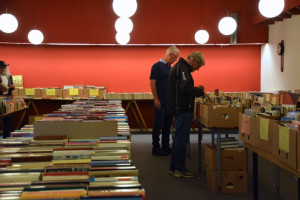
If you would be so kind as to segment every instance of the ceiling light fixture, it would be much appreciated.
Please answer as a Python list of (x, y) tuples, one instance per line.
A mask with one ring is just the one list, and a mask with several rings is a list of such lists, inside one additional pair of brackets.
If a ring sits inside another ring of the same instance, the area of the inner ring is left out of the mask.
[(11, 33), (15, 31), (18, 27), (18, 22), (16, 18), (16, 17), (11, 14), (6, 13), (1, 15), (0, 16), (0, 30), (6, 33)]
[(284, 0), (260, 0), (259, 3), (258, 7), (261, 14), (266, 17), (268, 18), (272, 18), (277, 16), (283, 11), (285, 4)]
[(36, 29), (32, 30), (28, 33), (28, 39), (32, 44), (37, 45), (42, 43), (44, 39), (43, 33), (40, 31)]
[(203, 29), (199, 30), (196, 32), (194, 38), (195, 36), (195, 41), (200, 44), (204, 44), (208, 41), (209, 37), (209, 35), (207, 31), (205, 30), (201, 30)]
[(133, 29), (133, 25), (132, 21), (128, 18), (126, 18), (120, 17), (122, 18), (118, 18), (115, 23), (115, 28), (117, 32), (120, 32), (131, 33), (131, 32)]
[(116, 15), (118, 15), (120, 18), (117, 19), (115, 23), (115, 28), (117, 32), (116, 36), (116, 40), (119, 44), (123, 45), (127, 44), (130, 40), (130, 34), (133, 29), (133, 24), (131, 20), (128, 18), (130, 17), (135, 14), (135, 13), (137, 9), (137, 1), (135, 0), (113, 0), (113, 9)]
[(128, 18), (134, 15), (137, 9), (137, 4), (136, 0), (114, 0), (113, 3), (113, 9), (116, 15), (118, 15), (120, 17), (126, 17)]
[(201, 0), (201, 29), (196, 32), (194, 37), (196, 42), (200, 44), (205, 44), (208, 40), (209, 38), (209, 34), (206, 30), (202, 29), (203, 19), (203, 0)]
[(130, 37), (129, 33), (125, 33), (119, 32), (116, 34), (116, 40), (119, 44), (124, 45), (128, 43), (130, 39)]
[[(35, 45), (38, 45), (42, 43), (44, 39), (44, 37), (43, 33), (39, 30), (36, 29), (36, 26), (35, 29), (31, 30), (28, 34), (28, 39), (30, 42), (31, 43)], [(35, 0), (33, 2), (33, 10), (34, 8), (33, 15), (33, 19), (35, 25), (36, 23), (36, 7), (35, 2), (36, 4)]]
[(235, 19), (231, 17), (227, 16), (228, 17), (223, 17), (219, 22), (218, 27), (219, 31), (224, 35), (230, 35), (235, 32), (237, 27), (237, 23)]

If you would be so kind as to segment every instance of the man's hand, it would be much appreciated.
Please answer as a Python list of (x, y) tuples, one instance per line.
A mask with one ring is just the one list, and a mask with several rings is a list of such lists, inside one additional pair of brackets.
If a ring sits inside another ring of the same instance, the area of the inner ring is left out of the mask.
[(199, 85), (198, 88), (202, 89), (204, 92), (204, 86), (203, 85)]
[(15, 84), (13, 84), (9, 87), (13, 90), (15, 89)]
[(161, 109), (161, 104), (159, 100), (157, 99), (158, 100), (154, 100), (155, 106), (156, 109), (159, 110)]
[(206, 93), (204, 93), (204, 97), (205, 97), (210, 101), (208, 102), (212, 102), (212, 100), (208, 94)]

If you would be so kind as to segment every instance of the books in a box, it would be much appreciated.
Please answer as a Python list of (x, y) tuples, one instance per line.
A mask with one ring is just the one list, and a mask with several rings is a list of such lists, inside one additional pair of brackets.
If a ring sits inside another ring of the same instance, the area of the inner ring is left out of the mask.
[[(225, 138), (220, 138), (220, 142), (221, 146), (222, 149), (231, 148), (238, 148), (239, 146), (239, 140), (235, 139), (237, 138), (232, 137), (229, 137)], [(217, 140), (216, 138), (216, 142), (217, 144)]]

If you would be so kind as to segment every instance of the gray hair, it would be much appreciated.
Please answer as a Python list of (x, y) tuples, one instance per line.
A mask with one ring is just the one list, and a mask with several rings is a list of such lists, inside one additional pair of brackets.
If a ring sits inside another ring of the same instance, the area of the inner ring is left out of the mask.
[(167, 49), (166, 54), (166, 55), (172, 53), (176, 53), (180, 54), (180, 53), (179, 49), (175, 46), (171, 46)]
[(188, 57), (188, 59), (193, 60), (195, 60), (200, 64), (202, 65), (200, 66), (204, 66), (205, 64), (205, 60), (203, 54), (200, 52), (195, 52), (191, 53)]

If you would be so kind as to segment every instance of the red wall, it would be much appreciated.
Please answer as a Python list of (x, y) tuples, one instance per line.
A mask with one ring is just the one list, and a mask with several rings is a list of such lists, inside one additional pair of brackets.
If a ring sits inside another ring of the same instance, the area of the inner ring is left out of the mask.
[[(203, 26), (210, 34), (209, 44), (229, 43), (231, 37), (222, 35), (218, 29), (218, 21), (229, 13), (236, 13), (238, 17), (237, 39), (238, 43), (266, 43), (268, 40), (268, 28), (267, 24), (252, 25), (252, 17), (258, 14), (258, 0), (150, 0), (138, 0), (138, 7), (136, 13), (131, 18), (134, 24), (134, 28), (131, 34), (130, 44), (196, 44), (194, 37), (195, 32)], [(44, 43), (78, 43), (101, 44), (116, 44), (115, 37), (116, 32), (114, 26), (115, 22), (118, 18), (114, 13), (112, 7), (112, 0), (2, 0), (0, 3), (0, 14), (4, 13), (7, 7), (7, 12), (15, 15), (19, 22), (19, 27), (14, 33), (8, 34), (0, 32), (0, 42), (17, 42), (28, 43), (27, 35), (29, 31), (35, 27), (43, 32), (45, 37)]]
[[(106, 86), (108, 92), (150, 92), (149, 81), (150, 70), (153, 63), (156, 62), (165, 55), (166, 46), (59, 46), (38, 46), (16, 45), (0, 45), (0, 59), (10, 64), (10, 70), (13, 75), (23, 75), (24, 87), (28, 88), (35, 87), (63, 87), (63, 85), (72, 85), (79, 84), (101, 86)], [(195, 85), (203, 84), (207, 91), (212, 91), (217, 88), (223, 91), (260, 91), (260, 46), (178, 46), (181, 52), (180, 56), (186, 58), (188, 54), (194, 51), (200, 51), (204, 54), (206, 61), (206, 66), (193, 73), (195, 81)]]

